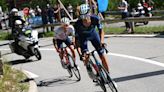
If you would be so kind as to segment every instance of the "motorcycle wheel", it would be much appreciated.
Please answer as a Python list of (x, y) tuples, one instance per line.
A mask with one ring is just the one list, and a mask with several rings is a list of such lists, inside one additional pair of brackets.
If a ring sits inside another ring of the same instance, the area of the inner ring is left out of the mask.
[(35, 48), (34, 50), (34, 54), (37, 59), (40, 60), (41, 60), (42, 56), (41, 58), (41, 54), (38, 48)]
[(145, 20), (144, 25), (147, 25), (148, 23), (148, 21), (146, 21)]

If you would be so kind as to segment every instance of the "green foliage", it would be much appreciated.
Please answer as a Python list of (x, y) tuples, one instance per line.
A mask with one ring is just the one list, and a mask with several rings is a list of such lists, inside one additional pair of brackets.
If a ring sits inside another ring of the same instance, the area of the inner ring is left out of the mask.
[(153, 7), (160, 9), (164, 9), (164, 1), (162, 0), (154, 0), (155, 4), (155, 6)]
[(0, 0), (0, 6), (1, 6), (3, 11), (7, 10), (7, 5), (6, 0)]
[(20, 83), (20, 81), (23, 81), (21, 80), (28, 78), (25, 76), (26, 75), (21, 72), (12, 68), (11, 67), (11, 66), (4, 64), (3, 68), (4, 72), (4, 73), (3, 77), (0, 78), (0, 92), (28, 92), (28, 87), (29, 89), (28, 83)]

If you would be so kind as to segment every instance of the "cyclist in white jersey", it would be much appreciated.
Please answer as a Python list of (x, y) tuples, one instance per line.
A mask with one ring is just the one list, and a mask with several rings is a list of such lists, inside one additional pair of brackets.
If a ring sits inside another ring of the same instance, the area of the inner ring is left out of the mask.
[[(62, 46), (63, 48), (63, 43), (65, 43), (70, 49), (72, 53), (74, 60), (75, 62), (75, 53), (74, 49), (75, 35), (74, 27), (71, 25), (70, 24), (70, 20), (66, 17), (65, 17), (61, 19), (62, 24), (58, 28), (54, 29), (54, 33), (55, 32), (53, 40), (54, 46), (59, 54), (61, 61), (63, 60), (63, 55), (61, 51)], [(72, 41), (69, 37), (67, 37), (71, 35), (72, 37)]]

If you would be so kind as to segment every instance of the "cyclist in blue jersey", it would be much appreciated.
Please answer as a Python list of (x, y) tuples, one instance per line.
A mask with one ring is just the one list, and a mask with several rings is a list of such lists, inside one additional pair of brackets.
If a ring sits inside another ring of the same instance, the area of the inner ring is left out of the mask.
[[(104, 52), (104, 48), (103, 50), (102, 46), (104, 42), (104, 32), (102, 28), (102, 24), (101, 24), (98, 16), (94, 15), (93, 16), (89, 14), (89, 11), (90, 9), (88, 4), (84, 4), (80, 5), (80, 17), (74, 25), (75, 30), (76, 38), (78, 38), (78, 42), (79, 41), (82, 54), (81, 57), (83, 57), (84, 65), (86, 65), (88, 60), (87, 60), (85, 56), (88, 51), (87, 42), (90, 41), (91, 41), (92, 44), (97, 51), (104, 67), (105, 67), (107, 71), (109, 71), (108, 64), (108, 62), (106, 58)], [(99, 35), (96, 31), (96, 27), (97, 27), (99, 31)]]

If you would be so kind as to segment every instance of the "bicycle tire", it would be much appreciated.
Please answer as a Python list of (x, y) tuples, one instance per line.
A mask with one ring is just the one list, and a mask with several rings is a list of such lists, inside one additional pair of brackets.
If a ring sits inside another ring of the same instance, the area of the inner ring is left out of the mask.
[(80, 81), (81, 79), (81, 77), (79, 69), (78, 70), (77, 66), (73, 66), (75, 65), (75, 61), (74, 61), (72, 56), (69, 54), (68, 53), (68, 58), (71, 68), (72, 71), (77, 79), (77, 81)]
[(71, 66), (68, 55), (66, 56), (64, 56), (64, 60), (67, 61), (68, 59), (68, 65), (67, 63), (66, 68), (70, 76), (68, 77), (72, 77), (73, 75), (71, 68)]
[(67, 70), (70, 76), (68, 77), (72, 77), (73, 75), (70, 64), (68, 67), (67, 65)]
[(103, 81), (102, 77), (97, 77), (97, 81), (101, 88), (104, 92), (107, 92), (104, 81)]
[(101, 69), (101, 72), (105, 75), (105, 79), (104, 80), (108, 85), (112, 92), (118, 92), (116, 85), (114, 82), (114, 79), (113, 81), (109, 74), (106, 70), (102, 65), (100, 65)]
[[(90, 78), (94, 80), (95, 78), (97, 80), (98, 84), (104, 92), (107, 92), (107, 90), (105, 86), (105, 83), (102, 76), (100, 76), (100, 72), (96, 70), (94, 66), (92, 65), (94, 65), (93, 61), (95, 61), (90, 58), (88, 63), (91, 68), (92, 66), (92, 70), (91, 73), (88, 73)], [(93, 73), (93, 69), (95, 69), (95, 71), (99, 74), (97, 75)], [(87, 69), (87, 71), (88, 71), (88, 70)]]

